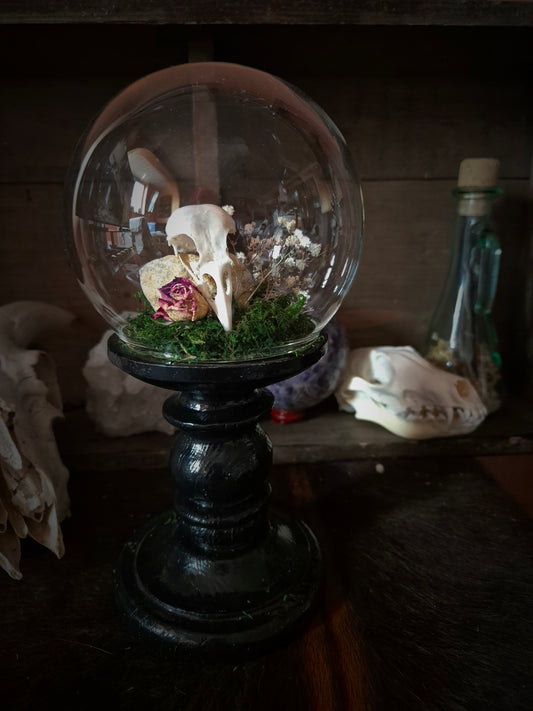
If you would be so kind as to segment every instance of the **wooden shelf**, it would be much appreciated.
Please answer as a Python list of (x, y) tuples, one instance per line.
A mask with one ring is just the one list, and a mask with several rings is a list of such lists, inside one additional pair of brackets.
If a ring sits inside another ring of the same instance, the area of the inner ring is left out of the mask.
[[(268, 419), (261, 424), (273, 442), (274, 464), (297, 464), (414, 457), (479, 456), (533, 453), (533, 411), (526, 399), (509, 399), (500, 411), (492, 415), (474, 432), (468, 435), (415, 441), (403, 439), (372, 423), (357, 421), (351, 414), (338, 412), (329, 404), (320, 411), (299, 422), (288, 424), (280, 424)], [(145, 433), (128, 437), (109, 438), (99, 434), (83, 409), (68, 412), (64, 420), (58, 423), (56, 428), (60, 451), (67, 466), (77, 470), (112, 470), (160, 468), (166, 466), (171, 437), (159, 432)]]
[(0, 9), (0, 23), (46, 24), (69, 23), (85, 24), (98, 23), (130, 24), (228, 24), (373, 25), (412, 25), (499, 26), (522, 26), (533, 25), (533, 3), (517, 0), (487, 3), (481, 0), (440, 0), (436, 3), (429, 0), (410, 0), (400, 3), (372, 0), (341, 0), (333, 6), (321, 0), (299, 0), (289, 3), (266, 3), (256, 0), (242, 4), (227, 0), (216, 2), (212, 0), (197, 0), (191, 3), (177, 3), (170, 0), (146, 0), (142, 3), (124, 0), (110, 4), (101, 0), (71, 0), (67, 2), (56, 0), (35, 0), (25, 3), (14, 0), (5, 0)]

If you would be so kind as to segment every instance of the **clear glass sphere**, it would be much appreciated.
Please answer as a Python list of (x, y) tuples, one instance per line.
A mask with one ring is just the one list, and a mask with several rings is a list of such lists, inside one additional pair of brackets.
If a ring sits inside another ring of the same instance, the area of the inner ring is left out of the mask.
[(314, 340), (338, 309), (355, 276), (360, 253), (363, 223), (362, 192), (343, 137), (326, 113), (297, 90), (269, 74), (243, 66), (221, 63), (199, 63), (177, 66), (153, 73), (127, 87), (103, 110), (81, 140), (71, 165), (67, 186), (66, 210), (69, 253), (80, 283), (95, 308), (130, 346), (140, 353), (163, 360), (226, 361), (262, 358), (295, 350)]

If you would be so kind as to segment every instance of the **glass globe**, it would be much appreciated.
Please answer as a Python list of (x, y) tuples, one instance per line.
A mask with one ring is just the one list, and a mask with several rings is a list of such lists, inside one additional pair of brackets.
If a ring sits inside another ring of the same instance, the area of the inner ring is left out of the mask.
[(314, 340), (337, 311), (355, 276), (361, 248), (363, 211), (360, 187), (345, 141), (329, 117), (317, 105), (283, 81), (258, 70), (225, 63), (198, 63), (172, 67), (152, 74), (130, 85), (108, 104), (82, 138), (72, 162), (67, 183), (67, 225), (69, 253), (81, 286), (96, 309), (135, 352), (163, 361), (236, 361), (258, 359), (298, 350)]

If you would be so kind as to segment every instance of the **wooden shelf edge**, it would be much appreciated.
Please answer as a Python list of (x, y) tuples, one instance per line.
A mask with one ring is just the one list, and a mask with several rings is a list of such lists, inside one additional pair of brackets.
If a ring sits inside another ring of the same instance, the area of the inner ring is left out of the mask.
[[(261, 424), (272, 441), (274, 464), (291, 464), (351, 461), (366, 459), (383, 459), (415, 457), (514, 455), (533, 453), (533, 414), (527, 400), (511, 400), (499, 412), (491, 416), (475, 431), (469, 435), (419, 440), (406, 440), (394, 435), (377, 425), (357, 420), (350, 414), (333, 411), (322, 412), (296, 423), (279, 424), (268, 419)], [(83, 408), (68, 413), (56, 426), (57, 441), (61, 455), (67, 467), (73, 470), (92, 470), (154, 469), (166, 467), (171, 439), (169, 435), (156, 432), (138, 434), (127, 437), (111, 438), (99, 435)]]

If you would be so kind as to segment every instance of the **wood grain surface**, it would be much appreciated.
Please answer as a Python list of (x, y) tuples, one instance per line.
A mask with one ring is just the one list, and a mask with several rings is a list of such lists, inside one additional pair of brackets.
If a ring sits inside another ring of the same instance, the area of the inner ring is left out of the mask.
[[(348, 413), (340, 413), (333, 398), (310, 410), (302, 421), (288, 424), (281, 424), (266, 418), (261, 424), (273, 444), (273, 457), (276, 464), (338, 463), (344, 461), (371, 460), (378, 463), (402, 457), (480, 456), (526, 455), (533, 453), (533, 417), (530, 404), (530, 395), (523, 398), (508, 399), (500, 411), (490, 416), (470, 435), (419, 440), (409, 440), (396, 436), (377, 424), (358, 420)], [(68, 411), (64, 419), (56, 422), (55, 430), (63, 459), (69, 468), (90, 467), (104, 472), (134, 468), (149, 470), (166, 466), (171, 437), (161, 432), (148, 432), (127, 437), (107, 437), (100, 434), (82, 406)]]
[(324, 585), (320, 601), (309, 627), (288, 645), (256, 659), (207, 661), (176, 656), (162, 656), (136, 638), (121, 618), (114, 604), (111, 580), (115, 559), (132, 530), (170, 505), (170, 485), (165, 471), (101, 471), (88, 468), (71, 471), (72, 516), (63, 525), (67, 553), (61, 561), (28, 540), (23, 544), (23, 581), (16, 582), (1, 575), (0, 664), (3, 700), (9, 709), (92, 709), (103, 701), (119, 709), (231, 710), (380, 711), (460, 711), (529, 711), (533, 692), (531, 674), (533, 632), (530, 611), (532, 523), (514, 501), (510, 500), (473, 459), (395, 460), (378, 469), (371, 460), (350, 464), (274, 467), (272, 505), (306, 521), (318, 536), (324, 557)]

